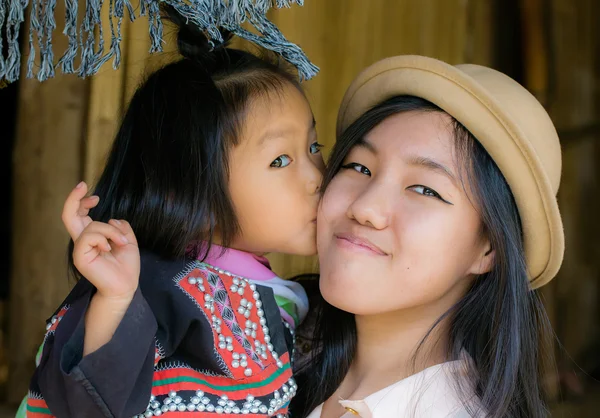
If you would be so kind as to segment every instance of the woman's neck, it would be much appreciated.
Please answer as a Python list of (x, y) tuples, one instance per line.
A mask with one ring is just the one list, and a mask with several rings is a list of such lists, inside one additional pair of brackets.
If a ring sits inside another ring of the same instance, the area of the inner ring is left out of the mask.
[(444, 319), (432, 329), (432, 325), (453, 305), (445, 300), (438, 303), (376, 315), (356, 315), (357, 339), (357, 348), (354, 360), (342, 384), (334, 396), (338, 399), (362, 399), (396, 382), (432, 366), (447, 361), (448, 333), (448, 318)]
[[(433, 318), (428, 315), (419, 315), (415, 312), (400, 311), (376, 316), (357, 316), (356, 321), (358, 340), (356, 355), (352, 367), (360, 376), (394, 374), (402, 378), (415, 373), (430, 365), (444, 361), (445, 357), (443, 352), (446, 345), (442, 330), (443, 324), (438, 325), (431, 333), (426, 340), (423, 340), (438, 317)], [(418, 346), (423, 343), (422, 347)]]

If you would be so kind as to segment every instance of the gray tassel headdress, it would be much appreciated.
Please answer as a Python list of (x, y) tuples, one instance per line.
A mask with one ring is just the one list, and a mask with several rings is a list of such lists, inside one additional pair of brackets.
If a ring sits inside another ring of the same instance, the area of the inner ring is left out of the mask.
[[(126, 12), (132, 22), (136, 17), (130, 0), (85, 0), (85, 14), (82, 22), (78, 26), (78, 0), (64, 0), (66, 6), (64, 35), (68, 36), (68, 48), (56, 64), (52, 47), (52, 38), (56, 23), (54, 15), (57, 0), (0, 0), (0, 78), (12, 83), (20, 77), (21, 53), (19, 47), (19, 30), (25, 19), (25, 13), (30, 1), (29, 56), (27, 62), (27, 77), (33, 78), (36, 49), (40, 55), (40, 64), (35, 75), (40, 82), (54, 76), (56, 66), (64, 73), (76, 73), (81, 77), (87, 77), (96, 73), (102, 65), (112, 58), (114, 70), (119, 67), (121, 56), (121, 24)], [(308, 80), (318, 73), (318, 68), (310, 62), (299, 46), (289, 42), (275, 25), (267, 19), (266, 14), (272, 7), (290, 7), (292, 3), (303, 6), (303, 0), (140, 0), (138, 16), (147, 16), (150, 25), (151, 53), (162, 51), (163, 29), (160, 13), (160, 3), (169, 4), (190, 22), (198, 26), (215, 45), (223, 42), (219, 28), (223, 28), (238, 36), (279, 54), (298, 69), (300, 80)], [(109, 6), (111, 38), (109, 50), (105, 52), (101, 18), (101, 8)], [(253, 33), (241, 27), (246, 22), (253, 26), (259, 34)], [(73, 66), (79, 49), (81, 59), (79, 69)], [(2, 48), (4, 35), (7, 41), (8, 49), (6, 56)], [(34, 42), (34, 32), (37, 36), (37, 48)]]

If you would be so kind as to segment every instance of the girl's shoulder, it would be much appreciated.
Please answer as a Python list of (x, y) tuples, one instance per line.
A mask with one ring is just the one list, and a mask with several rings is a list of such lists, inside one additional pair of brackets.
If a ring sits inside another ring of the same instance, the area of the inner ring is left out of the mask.
[[(237, 411), (241, 413), (258, 412), (262, 415), (287, 412), (287, 404), (297, 389), (292, 378), (290, 351), (286, 330), (271, 288), (258, 285), (241, 276), (237, 276), (196, 260), (163, 260), (150, 253), (142, 255), (141, 290), (157, 319), (158, 325), (154, 382), (165, 382), (154, 386), (157, 400), (149, 405), (147, 412), (156, 412), (170, 400), (158, 393), (171, 394), (186, 403), (186, 408), (212, 408), (205, 411)], [(244, 388), (243, 399), (234, 400), (241, 396), (240, 388)], [(207, 404), (196, 404), (199, 399)]]

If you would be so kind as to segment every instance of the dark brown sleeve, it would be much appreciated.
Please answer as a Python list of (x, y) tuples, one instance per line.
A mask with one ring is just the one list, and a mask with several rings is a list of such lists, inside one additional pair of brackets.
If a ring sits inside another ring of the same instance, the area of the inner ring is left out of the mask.
[(53, 334), (47, 336), (40, 364), (36, 373), (39, 388), (51, 412), (58, 418), (130, 417), (145, 411), (151, 395), (155, 350), (156, 321), (150, 307), (138, 289), (122, 321), (111, 340), (105, 345), (93, 353), (82, 358), (85, 331), (84, 320), (89, 303), (95, 289), (90, 285), (90, 290), (82, 295), (71, 303)]

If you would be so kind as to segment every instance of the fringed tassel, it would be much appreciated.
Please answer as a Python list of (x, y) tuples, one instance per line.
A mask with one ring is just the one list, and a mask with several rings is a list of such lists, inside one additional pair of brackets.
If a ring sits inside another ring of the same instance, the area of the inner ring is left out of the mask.
[(54, 77), (55, 73), (54, 66), (54, 56), (52, 46), (52, 36), (53, 32), (56, 27), (56, 23), (54, 17), (54, 13), (56, 5), (56, 0), (45, 0), (46, 6), (43, 12), (43, 19), (40, 23), (42, 26), (43, 35), (40, 41), (41, 68), (38, 74), (38, 80), (41, 81)]
[[(233, 33), (238, 36), (279, 54), (288, 62), (298, 69), (298, 75), (301, 81), (309, 80), (319, 73), (319, 67), (310, 62), (300, 47), (286, 40), (283, 35), (274, 24), (265, 19), (257, 25), (261, 27), (259, 29), (264, 36), (258, 36), (240, 27), (232, 30)], [(258, 22), (261, 17), (256, 17)]]
[[(224, 42), (218, 28), (223, 27), (238, 36), (279, 54), (297, 68), (300, 80), (307, 80), (315, 76), (320, 69), (310, 62), (299, 46), (288, 41), (275, 25), (267, 19), (266, 13), (273, 5), (273, 0), (195, 0), (189, 4), (183, 0), (163, 0), (173, 7), (184, 17), (204, 30), (211, 41), (218, 44)], [(303, 0), (276, 0), (277, 7), (290, 7), (292, 3), (302, 4)], [(247, 21), (258, 30), (259, 36), (242, 28), (243, 23)]]
[(276, 5), (277, 3), (277, 8), (290, 8), (291, 6), (290, 1), (286, 0), (277, 0)]
[[(95, 17), (94, 24), (98, 29), (98, 47), (94, 50), (96, 35), (95, 30), (92, 34), (92, 48), (93, 52), (87, 76), (95, 75), (99, 69), (110, 57), (106, 56), (104, 48), (105, 43), (104, 32), (104, 28), (102, 24), (102, 8), (104, 4), (104, 0), (100, 0), (98, 5), (97, 14)], [(109, 15), (112, 5), (114, 0), (109, 0)]]
[(222, 43), (223, 39), (218, 28), (218, 21), (216, 18), (227, 14), (228, 10), (219, 7), (220, 0), (197, 0), (190, 5), (181, 0), (163, 0), (168, 4), (175, 8), (181, 15), (206, 32), (209, 39), (217, 43)]
[(260, 13), (266, 14), (268, 11), (272, 6), (272, 4), (273, 0), (255, 0), (255, 6)]
[(149, 24), (149, 33), (151, 40), (151, 44), (150, 53), (162, 52), (163, 26), (162, 21), (160, 18), (160, 8), (158, 2), (151, 0), (141, 0), (144, 6), (142, 12), (147, 8)]
[(10, 4), (8, 12), (8, 18), (6, 24), (6, 36), (8, 44), (8, 56), (3, 77), (9, 82), (14, 82), (19, 78), (21, 53), (19, 47), (19, 30), (22, 22), (24, 22), (24, 13), (28, 4), (28, 0), (10, 0)]
[[(86, 77), (94, 74), (93, 70), (94, 66), (98, 59), (98, 55), (102, 54), (104, 43), (100, 15), (102, 4), (102, 0), (86, 0), (86, 11), (83, 22), (80, 28), (81, 63), (78, 73), (80, 77)], [(99, 44), (102, 48), (99, 54), (95, 49), (95, 28), (99, 26), (100, 37)]]
[[(5, 63), (3, 47), (2, 37), (0, 34), (0, 81), (3, 78), (6, 71), (6, 63)], [(4, 26), (6, 16), (6, 9), (9, 3), (5, 0), (0, 0), (0, 32)]]
[(29, 39), (29, 54), (27, 62), (27, 77), (30, 78), (34, 77), (34, 73), (33, 69), (35, 62), (36, 50), (34, 42), (34, 33), (36, 34), (40, 53), (40, 68), (37, 74), (38, 81), (45, 81), (46, 79), (54, 77), (55, 73), (54, 68), (54, 56), (52, 48), (52, 35), (56, 25), (54, 17), (54, 12), (56, 5), (56, 0), (32, 0), (30, 16)]
[[(114, 0), (109, 0), (109, 17), (111, 29), (111, 48), (108, 53), (104, 52), (105, 39), (104, 38), (104, 30), (101, 19), (101, 12), (103, 5), (103, 0), (99, 0), (98, 19), (95, 24), (98, 28), (98, 47), (91, 55), (91, 59), (87, 68), (87, 74), (84, 76), (90, 76), (95, 74), (99, 71), (100, 67), (104, 64), (113, 56), (114, 52), (112, 47), (114, 37), (115, 39), (112, 19), (114, 6)], [(91, 38), (95, 41), (94, 37)]]
[[(217, 20), (216, 25), (223, 27), (240, 37), (279, 54), (287, 61), (296, 67), (301, 81), (312, 79), (320, 69), (310, 62), (300, 47), (288, 41), (275, 25), (267, 19), (266, 14), (273, 4), (273, 0), (256, 0), (253, 4), (252, 0), (229, 0), (226, 4), (221, 0), (225, 11)], [(292, 3), (303, 4), (303, 0), (276, 0), (276, 8), (283, 8), (291, 7)], [(260, 36), (242, 28), (242, 24), (247, 21), (256, 28)], [(236, 3), (233, 8), (231, 3)]]
[[(298, 46), (288, 41), (273, 23), (267, 19), (266, 14), (272, 7), (285, 8), (294, 4), (303, 5), (303, 0), (140, 0), (140, 16), (148, 16), (151, 42), (150, 53), (162, 51), (163, 35), (163, 24), (160, 17), (160, 3), (165, 2), (174, 7), (179, 13), (206, 33), (211, 43), (217, 45), (223, 42), (219, 28), (227, 29), (234, 34), (279, 54), (297, 68), (301, 80), (311, 79), (318, 71)], [(80, 77), (87, 77), (97, 73), (101, 66), (113, 57), (113, 68), (119, 68), (121, 57), (121, 28), (126, 8), (132, 22), (136, 17), (130, 0), (108, 0), (111, 37), (109, 50), (105, 51), (101, 12), (105, 0), (86, 0), (83, 22), (78, 26), (79, 0), (65, 0), (66, 10), (64, 35), (68, 36), (68, 48), (58, 61), (58, 65), (64, 74), (77, 72)], [(34, 77), (36, 50), (34, 33), (37, 37), (40, 53), (40, 67), (36, 77), (41, 81), (54, 76), (55, 71), (52, 38), (56, 25), (54, 17), (56, 0), (32, 0), (29, 36), (29, 55), (27, 63), (27, 77)], [(11, 82), (18, 79), (20, 70), (19, 29), (24, 20), (24, 13), (29, 0), (0, 0), (0, 29), (5, 22), (9, 56), (4, 60), (0, 37), (0, 76)], [(242, 28), (245, 21), (254, 26), (259, 34), (255, 34)], [(81, 59), (79, 70), (75, 70), (74, 62), (79, 48)]]
[(318, 73), (319, 68), (310, 62), (299, 46), (289, 42), (274, 24), (267, 19), (265, 15), (250, 9), (248, 12), (250, 17), (249, 21), (259, 32), (263, 36), (259, 36), (244, 29), (240, 26), (229, 29), (238, 36), (279, 54), (288, 62), (296, 67), (301, 81), (308, 80), (314, 77)]
[[(257, 8), (247, 4), (245, 8), (245, 13), (248, 17), (248, 21), (256, 28), (260, 35), (257, 35), (242, 28), (241, 24), (233, 25), (224, 24), (224, 26), (238, 36), (279, 54), (287, 61), (297, 68), (300, 80), (302, 81), (311, 79), (318, 73), (319, 68), (310, 62), (300, 47), (288, 41), (278, 28), (266, 18), (266, 13), (263, 8)], [(290, 7), (292, 2), (301, 3), (301, 0), (277, 0), (277, 8)]]
[(30, 78), (34, 77), (33, 70), (35, 59), (35, 53), (36, 51), (34, 43), (34, 33), (40, 34), (41, 30), (41, 26), (39, 22), (39, 15), (41, 6), (40, 4), (40, 0), (32, 0), (31, 5), (30, 16), (29, 39), (29, 54), (27, 64), (27, 77)]
[[(102, 60), (100, 66), (107, 60), (112, 57), (113, 59), (113, 69), (117, 69), (119, 67), (121, 58), (121, 52), (120, 45), (122, 38), (121, 31), (122, 23), (124, 16), (124, 9), (128, 8), (129, 17), (132, 22), (135, 20), (135, 16), (133, 8), (128, 0), (114, 0), (114, 6), (112, 0), (109, 11), (109, 15), (111, 30), (111, 44), (109, 52)], [(116, 17), (116, 30), (115, 27), (114, 20)]]
[(77, 52), (78, 47), (77, 34), (78, 3), (78, 0), (65, 0), (65, 5), (66, 9), (65, 14), (65, 28), (63, 32), (68, 38), (69, 45), (64, 55), (59, 60), (59, 64), (63, 73), (75, 73), (74, 62)]
[[(120, 43), (122, 39), (121, 34), (121, 27), (123, 18), (124, 8), (124, 0), (115, 0), (113, 12), (109, 14), (109, 18), (111, 22), (111, 46), (109, 54), (110, 57), (113, 57), (113, 68), (117, 69), (120, 63), (121, 55)], [(114, 20), (115, 16), (117, 18), (116, 31), (115, 30)]]

